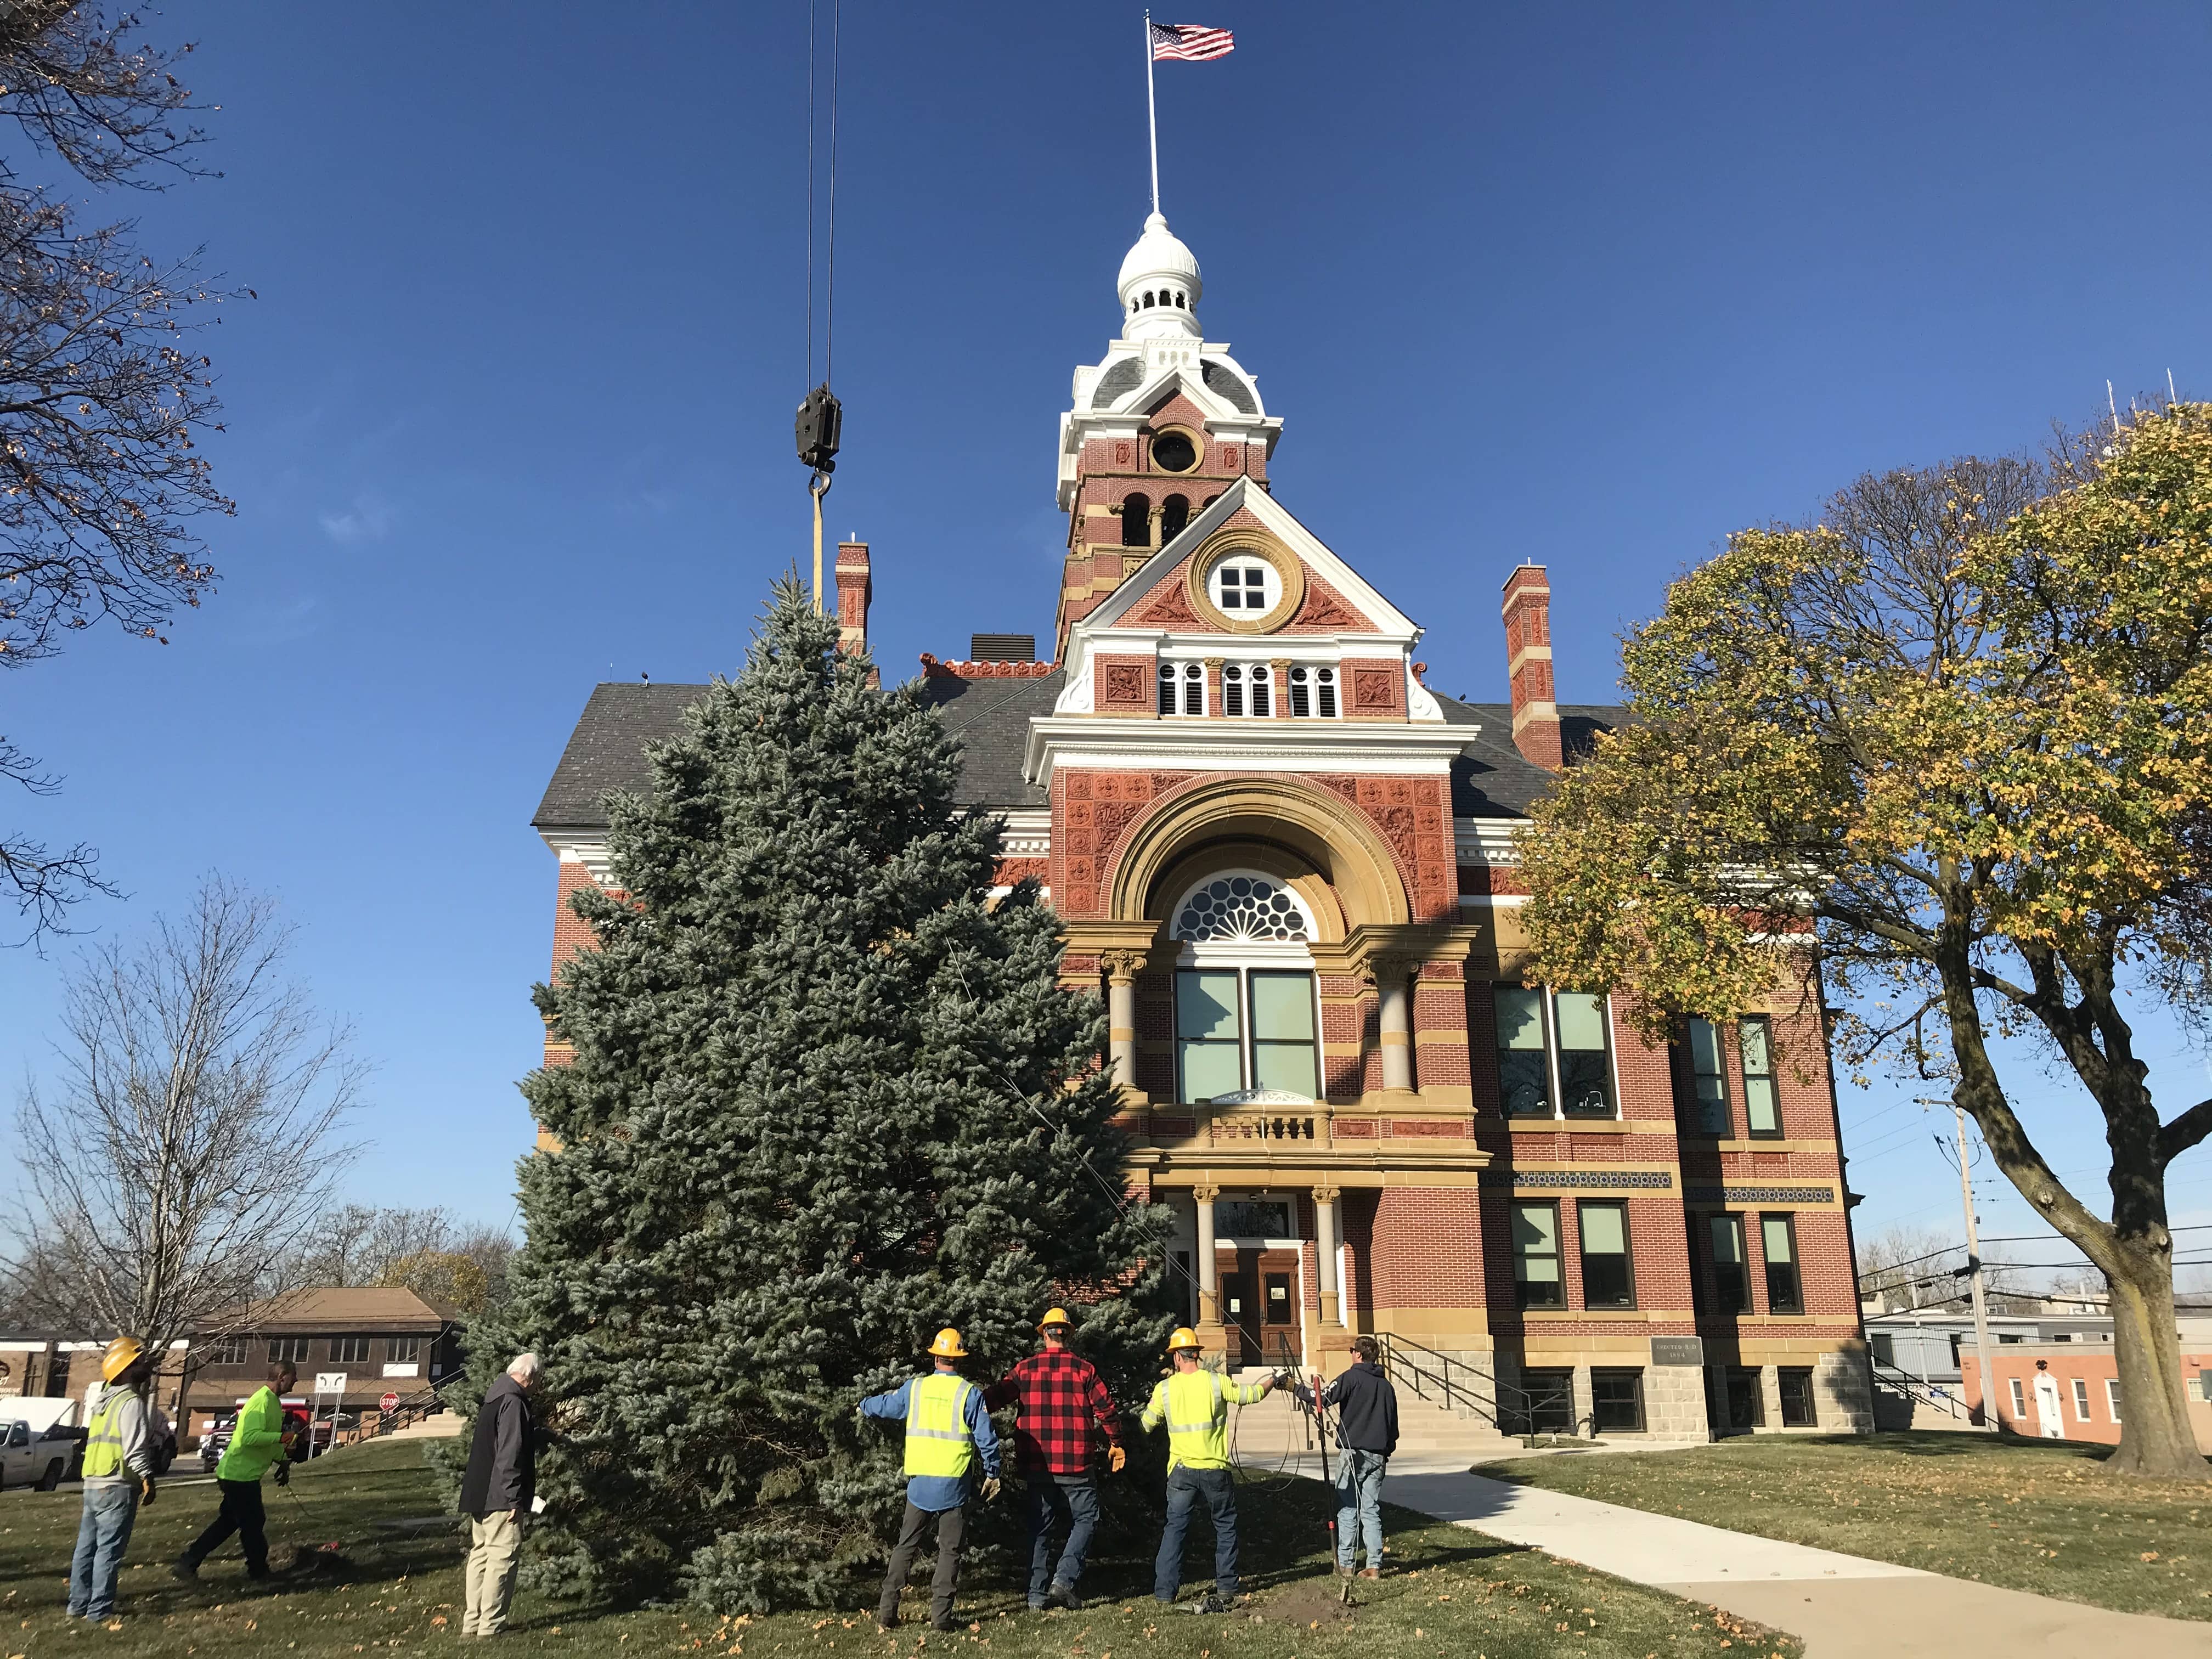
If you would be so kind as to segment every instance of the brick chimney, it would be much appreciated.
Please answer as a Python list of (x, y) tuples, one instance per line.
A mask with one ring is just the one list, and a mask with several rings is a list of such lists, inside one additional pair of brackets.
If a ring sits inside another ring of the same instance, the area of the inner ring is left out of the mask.
[(856, 540), (839, 543), (836, 556), (835, 574), (841, 649), (851, 653), (867, 649), (867, 624), (872, 591), (869, 544)]
[(1505, 631), (1512, 714), (1512, 736), (1516, 747), (1529, 762), (1555, 772), (1564, 766), (1561, 728), (1556, 703), (1548, 618), (1550, 590), (1544, 566), (1527, 564), (1516, 568), (1504, 585), (1502, 611)]

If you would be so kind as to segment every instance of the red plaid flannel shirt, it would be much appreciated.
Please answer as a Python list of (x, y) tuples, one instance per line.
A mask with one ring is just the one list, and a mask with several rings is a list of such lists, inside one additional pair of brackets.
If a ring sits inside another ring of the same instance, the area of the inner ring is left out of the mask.
[(1117, 1409), (1091, 1364), (1066, 1349), (1037, 1353), (1018, 1363), (1004, 1380), (985, 1390), (985, 1405), (993, 1410), (1018, 1401), (1019, 1413), (1014, 1435), (1020, 1468), (1025, 1471), (1077, 1475), (1087, 1472), (1093, 1422), (1109, 1442), (1118, 1442)]

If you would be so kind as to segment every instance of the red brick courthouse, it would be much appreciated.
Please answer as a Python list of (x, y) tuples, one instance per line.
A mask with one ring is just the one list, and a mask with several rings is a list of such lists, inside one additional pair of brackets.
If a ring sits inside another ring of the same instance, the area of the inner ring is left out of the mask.
[[(1066, 977), (1105, 996), (1139, 1184), (1173, 1209), (1200, 1291), (1190, 1315), (1237, 1361), (1323, 1360), (1352, 1332), (1387, 1338), (1395, 1364), (1477, 1392), (1504, 1428), (1570, 1425), (1680, 1439), (1717, 1432), (1870, 1426), (1835, 1109), (1827, 1077), (1803, 1079), (1773, 1054), (1796, 1002), (1719, 1025), (1692, 1021), (1671, 1051), (1644, 1046), (1603, 994), (1520, 985), (1523, 946), (1510, 838), (1551, 775), (1617, 712), (1554, 702), (1546, 570), (1523, 564), (1504, 579), (1506, 705), (1464, 704), (1427, 689), (1414, 656), (1422, 629), (1275, 498), (1270, 469), (1282, 426), (1240, 362), (1200, 331), (1198, 263), (1155, 214), (1121, 268), (1121, 331), (1098, 364), (1079, 368), (1060, 431), (1057, 498), (1070, 523), (1051, 661), (1020, 636), (978, 636), (969, 660), (922, 659), (927, 689), (966, 747), (962, 799), (1006, 820), (1006, 879), (1040, 878), (1067, 929)], [(560, 860), (556, 961), (586, 943), (564, 899), (605, 872), (603, 791), (644, 784), (643, 754), (702, 688), (607, 684), (593, 691), (533, 822)], [(838, 611), (848, 640), (865, 641), (872, 578), (867, 546), (837, 550)]]

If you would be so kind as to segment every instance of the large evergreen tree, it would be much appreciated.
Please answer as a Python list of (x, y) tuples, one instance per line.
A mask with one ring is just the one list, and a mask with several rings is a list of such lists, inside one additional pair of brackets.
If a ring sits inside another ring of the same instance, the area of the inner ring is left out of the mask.
[(526, 1159), (520, 1190), (528, 1230), (507, 1301), (474, 1343), (478, 1383), (525, 1346), (546, 1363), (550, 1413), (566, 1437), (543, 1463), (533, 1579), (549, 1589), (625, 1599), (680, 1590), (726, 1611), (831, 1602), (879, 1550), (902, 1494), (897, 1437), (856, 1418), (857, 1398), (910, 1375), (939, 1325), (963, 1328), (980, 1379), (1030, 1348), (1040, 1310), (1083, 1286), (1107, 1292), (1083, 1316), (1081, 1345), (1127, 1395), (1163, 1339), (1158, 1214), (1118, 1207), (1124, 1164), (1097, 998), (1060, 988), (1057, 923), (1029, 884), (992, 904), (998, 823), (955, 807), (957, 747), (914, 686), (884, 693), (792, 580), (778, 586), (743, 672), (714, 684), (678, 735), (652, 751), (650, 792), (611, 800), (610, 855), (618, 897), (589, 890), (574, 901), (598, 939), (535, 997), (574, 1061), (533, 1073), (522, 1089), (561, 1150)]

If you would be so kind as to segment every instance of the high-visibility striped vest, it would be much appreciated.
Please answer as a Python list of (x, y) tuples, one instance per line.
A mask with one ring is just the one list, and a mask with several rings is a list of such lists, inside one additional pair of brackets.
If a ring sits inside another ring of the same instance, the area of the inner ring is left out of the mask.
[(1166, 1425), (1170, 1435), (1170, 1466), (1226, 1467), (1228, 1459), (1225, 1397), (1218, 1373), (1200, 1370), (1189, 1372), (1177, 1371), (1164, 1380)]
[(117, 1416), (119, 1407), (133, 1392), (126, 1388), (109, 1388), (90, 1421), (82, 1462), (82, 1475), (88, 1480), (109, 1478), (123, 1468), (123, 1440)]
[(975, 1386), (953, 1373), (934, 1372), (915, 1380), (909, 1387), (907, 1409), (904, 1473), (908, 1475), (959, 1477), (968, 1472), (974, 1460), (973, 1438), (966, 1422), (967, 1403)]

